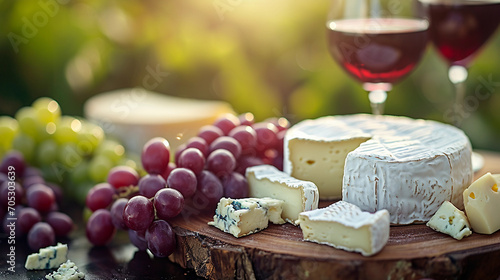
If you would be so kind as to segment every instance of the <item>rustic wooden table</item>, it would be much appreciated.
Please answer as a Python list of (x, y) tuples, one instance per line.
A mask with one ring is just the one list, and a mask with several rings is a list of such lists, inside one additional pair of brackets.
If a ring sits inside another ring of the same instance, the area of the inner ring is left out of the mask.
[[(188, 219), (179, 218), (171, 222), (178, 236), (178, 244), (176, 252), (168, 259), (154, 259), (144, 252), (138, 252), (134, 246), (129, 243), (126, 234), (120, 234), (108, 247), (92, 247), (85, 237), (83, 223), (78, 221), (79, 229), (67, 241), (69, 248), (68, 257), (77, 264), (82, 272), (86, 273), (86, 279), (196, 279), (200, 276), (212, 279), (297, 279), (301, 278), (318, 279), (419, 279), (423, 278), (444, 279), (499, 279), (500, 271), (498, 264), (500, 257), (500, 231), (492, 235), (475, 234), (460, 241), (434, 231), (423, 225), (400, 226), (392, 227), (388, 244), (379, 254), (371, 257), (364, 257), (360, 254), (347, 252), (322, 245), (302, 241), (300, 228), (288, 224), (280, 226), (273, 225), (260, 233), (237, 239), (206, 224), (212, 217), (213, 213), (207, 213), (196, 217), (192, 216)], [(19, 238), (16, 247), (16, 273), (7, 272), (6, 260), (8, 251), (6, 235), (0, 237), (0, 279), (41, 279), (50, 271), (28, 271), (23, 268), (26, 257), (30, 252), (23, 238)], [(476, 178), (487, 172), (500, 173), (500, 153), (481, 151), (485, 159), (485, 167), (476, 174)], [(72, 209), (76, 217), (81, 216), (80, 209)], [(322, 202), (323, 206), (329, 202)]]

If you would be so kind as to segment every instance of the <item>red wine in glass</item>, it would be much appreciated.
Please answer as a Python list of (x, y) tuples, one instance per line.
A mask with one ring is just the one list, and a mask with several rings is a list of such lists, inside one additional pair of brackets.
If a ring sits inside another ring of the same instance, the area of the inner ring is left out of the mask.
[(469, 0), (455, 1), (425, 1), (420, 1), (425, 4), (427, 9), (427, 13), (430, 21), (429, 34), (432, 41), (441, 55), (445, 58), (450, 65), (459, 65), (465, 67), (469, 66), (474, 56), (496, 30), (500, 22), (500, 1), (473, 1)]
[[(500, 22), (500, 1), (496, 0), (420, 0), (426, 10), (430, 22), (429, 31), (430, 38), (438, 51), (449, 65), (448, 76), (455, 88), (455, 103), (451, 110), (445, 111), (445, 117), (456, 126), (460, 126), (464, 118), (469, 114), (464, 108), (463, 104), (465, 96), (465, 81), (468, 75), (467, 69), (481, 48), (495, 32)], [(482, 167), (483, 163), (482, 157), (473, 151), (472, 163), (474, 171), (478, 171)]]
[(345, 19), (327, 22), (327, 34), (329, 50), (334, 59), (349, 73), (363, 83), (382, 83), (393, 84), (409, 74), (418, 63), (426, 47), (428, 22), (426, 20), (398, 18), (374, 18), (366, 19), (361, 18), (357, 19)]

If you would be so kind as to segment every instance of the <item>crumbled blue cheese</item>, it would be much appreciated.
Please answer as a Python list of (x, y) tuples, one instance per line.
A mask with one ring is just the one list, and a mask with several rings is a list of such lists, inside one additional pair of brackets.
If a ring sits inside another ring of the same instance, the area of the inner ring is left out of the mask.
[(61, 264), (57, 271), (56, 271), (45, 276), (46, 279), (51, 280), (77, 280), (85, 278), (85, 274), (81, 272), (78, 271), (78, 267), (74, 263), (69, 260), (68, 259), (65, 263)]
[(59, 243), (55, 246), (50, 246), (45, 248), (41, 248), (38, 253), (34, 253), (29, 255), (26, 260), (25, 267), (26, 269), (31, 270), (51, 269), (56, 268), (67, 260), (67, 254), (68, 248), (66, 244)]
[(208, 224), (216, 227), (223, 231), (231, 234), (236, 237), (240, 237), (266, 229), (269, 221), (276, 224), (283, 224), (285, 221), (281, 218), (283, 201), (270, 198), (250, 198), (240, 199), (222, 198), (218, 204), (214, 217), (214, 221), (208, 223)]

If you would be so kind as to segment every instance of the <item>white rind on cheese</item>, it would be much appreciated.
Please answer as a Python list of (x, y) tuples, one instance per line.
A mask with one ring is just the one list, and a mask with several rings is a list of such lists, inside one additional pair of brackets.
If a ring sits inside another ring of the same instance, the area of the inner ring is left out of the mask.
[[(473, 174), (471, 160), (471, 148), (469, 140), (462, 131), (452, 126), (432, 121), (416, 120), (404, 117), (363, 115), (363, 114), (319, 118), (315, 120), (306, 120), (290, 128), (285, 136), (284, 159), (284, 170), (292, 176), (305, 180), (309, 180), (317, 184), (321, 198), (332, 198), (333, 194), (341, 193), (342, 199), (358, 206), (365, 211), (373, 212), (383, 209), (389, 210), (392, 224), (408, 224), (428, 221), (444, 201), (450, 201), (460, 209), (463, 209), (462, 191), (472, 183)], [(300, 176), (301, 171), (308, 167), (309, 163), (315, 163), (314, 170), (322, 174), (320, 180), (314, 177), (309, 178)], [(310, 152), (322, 145), (332, 147), (321, 152)], [(344, 163), (335, 165), (329, 163), (333, 160)], [(335, 150), (335, 147), (344, 148), (348, 150)]]
[(490, 234), (495, 232), (500, 229), (500, 193), (499, 189), (500, 183), (500, 175), (497, 174), (493, 175), (488, 172), (472, 183), (463, 193), (463, 199), (465, 206), (465, 210), (471, 226), (475, 232), (485, 234)]
[(26, 260), (25, 265), (26, 270), (34, 270), (51, 269), (56, 268), (67, 260), (67, 254), (68, 248), (66, 244), (57, 243), (57, 245), (44, 248), (41, 248), (38, 253), (34, 253), (29, 255)]
[(260, 165), (247, 168), (246, 175), (249, 185), (249, 196), (254, 197), (270, 197), (284, 201), (282, 215), (283, 219), (292, 224), (297, 225), (300, 212), (312, 210), (318, 208), (319, 198), (318, 189), (314, 183), (294, 178), (270, 165)]
[(381, 210), (374, 213), (363, 212), (359, 207), (344, 201), (340, 201), (327, 207), (301, 213), (300, 216), (300, 225), (305, 240), (327, 245), (344, 250), (358, 252), (366, 256), (370, 256), (379, 252), (385, 245), (389, 239), (390, 225), (390, 218), (387, 210)]
[(221, 198), (221, 199), (217, 206), (213, 221), (212, 221), (207, 224), (214, 226), (227, 233), (229, 233), (238, 238), (244, 236), (260, 231), (268, 227), (268, 222), (270, 221), (276, 224), (282, 224), (286, 222), (281, 217), (283, 201), (270, 198), (247, 198), (241, 199)]
[(427, 223), (426, 225), (439, 232), (447, 234), (458, 240), (460, 240), (464, 237), (471, 235), (470, 225), (466, 216), (464, 212), (456, 208), (453, 204), (448, 201), (445, 201), (431, 219)]

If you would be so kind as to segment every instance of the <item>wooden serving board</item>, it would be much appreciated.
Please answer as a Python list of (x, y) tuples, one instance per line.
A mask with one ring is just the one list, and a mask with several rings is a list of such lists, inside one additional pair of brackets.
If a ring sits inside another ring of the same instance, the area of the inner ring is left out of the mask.
[[(194, 269), (197, 275), (211, 279), (354, 279), (420, 279), (424, 278), (441, 279), (500, 279), (500, 231), (490, 235), (475, 234), (458, 241), (447, 235), (439, 233), (423, 225), (391, 226), (389, 242), (380, 253), (370, 257), (365, 257), (360, 254), (336, 249), (329, 246), (303, 241), (301, 229), (290, 224), (280, 225), (270, 224), (268, 228), (258, 233), (239, 238), (235, 237), (207, 224), (213, 217), (213, 213), (183, 214), (171, 222), (177, 235), (177, 250), (170, 256), (170, 260), (186, 268)], [(500, 173), (500, 154), (481, 152), (485, 160), (484, 168), (475, 174), (476, 179), (487, 172)], [(320, 208), (329, 205), (333, 201), (321, 201)]]

